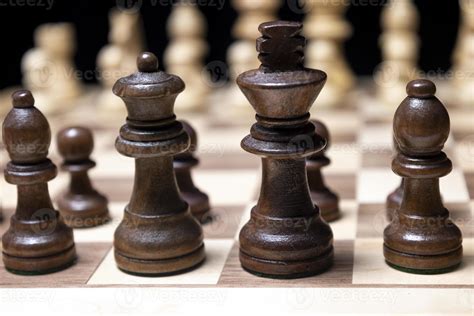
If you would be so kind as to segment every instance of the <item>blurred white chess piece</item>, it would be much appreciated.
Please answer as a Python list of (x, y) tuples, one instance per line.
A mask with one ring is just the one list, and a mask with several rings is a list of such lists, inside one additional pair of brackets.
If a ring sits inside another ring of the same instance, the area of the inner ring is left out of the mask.
[(456, 105), (474, 108), (474, 0), (460, 0), (461, 18), (461, 22), (456, 47), (453, 54), (452, 81), (452, 94), (451, 99)]
[(382, 57), (383, 61), (376, 70), (374, 74), (374, 79), (377, 89), (377, 97), (383, 104), (395, 108), (399, 105), (398, 100), (404, 99), (406, 95), (405, 89), (408, 82), (418, 77), (418, 71), (417, 66), (419, 42), (417, 34), (419, 19), (416, 8), (410, 0), (391, 0), (383, 10), (381, 20), (383, 32), (379, 39), (382, 52)]
[(177, 75), (185, 82), (186, 88), (177, 98), (175, 109), (178, 114), (182, 111), (200, 111), (205, 109), (208, 94), (210, 90), (210, 80), (207, 76), (207, 72), (203, 71), (204, 67), (203, 61), (208, 52), (208, 46), (205, 40), (205, 36), (207, 29), (205, 18), (194, 3), (189, 1), (183, 1), (173, 6), (172, 12), (167, 21), (167, 29), (170, 39), (170, 43), (166, 49), (164, 55), (164, 61), (167, 72)]
[(35, 105), (46, 114), (54, 113), (65, 111), (72, 106), (81, 93), (81, 87), (80, 80), (77, 76), (73, 61), (76, 47), (75, 42), (75, 31), (73, 25), (69, 23), (52, 23), (39, 26), (35, 31), (34, 35), (35, 47), (26, 52), (22, 60), (23, 85), (32, 92), (36, 100)]
[(282, 3), (278, 0), (232, 0), (232, 5), (238, 12), (237, 19), (232, 30), (232, 35), (237, 40), (229, 46), (227, 53), (227, 60), (229, 65), (230, 81), (227, 91), (226, 101), (228, 104), (229, 113), (225, 113), (231, 118), (237, 118), (241, 117), (253, 119), (253, 111), (248, 101), (237, 86), (235, 81), (238, 75), (245, 71), (259, 67), (258, 55), (256, 51), (255, 41), (260, 35), (258, 27), (261, 23), (277, 19), (277, 11)]
[(124, 117), (126, 110), (123, 101), (112, 93), (112, 87), (118, 79), (136, 72), (136, 61), (137, 57), (144, 49), (144, 45), (142, 21), (140, 15), (133, 11), (128, 12), (127, 10), (112, 9), (109, 15), (109, 19), (110, 29), (108, 38), (109, 44), (103, 47), (99, 52), (97, 59), (97, 66), (100, 72), (99, 78), (102, 88), (97, 100), (97, 106), (101, 113), (106, 117)]
[(352, 29), (348, 22), (343, 18), (348, 6), (346, 2), (342, 1), (312, 0), (306, 0), (305, 5), (310, 9), (305, 21), (304, 32), (309, 41), (306, 51), (306, 63), (308, 67), (322, 70), (327, 73), (328, 78), (324, 88), (318, 97), (316, 110), (322, 107), (327, 107), (342, 106), (349, 92), (353, 87), (355, 83), (355, 79), (352, 71), (348, 65), (344, 56), (343, 43), (352, 34)]

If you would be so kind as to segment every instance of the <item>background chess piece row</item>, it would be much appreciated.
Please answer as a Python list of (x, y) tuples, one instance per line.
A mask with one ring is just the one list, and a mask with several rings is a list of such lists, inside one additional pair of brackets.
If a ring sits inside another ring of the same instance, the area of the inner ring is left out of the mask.
[(331, 107), (339, 107), (344, 106), (348, 94), (355, 85), (355, 79), (353, 74), (346, 61), (344, 51), (344, 42), (352, 33), (351, 27), (348, 22), (344, 19), (344, 15), (348, 7), (348, 3), (341, 1), (313, 0), (304, 0), (305, 6), (310, 8), (305, 20), (304, 32), (309, 42), (306, 52), (306, 63), (309, 68), (320, 69), (329, 74), (327, 82), (324, 88), (318, 98), (318, 108)]
[(76, 42), (74, 26), (69, 23), (50, 23), (39, 26), (35, 31), (34, 36), (35, 47), (25, 53), (22, 60), (23, 85), (34, 93), (39, 109), (43, 111), (47, 114), (68, 111), (79, 96), (82, 90), (80, 82), (76, 75), (75, 67), (73, 62), (76, 46)]
[(411, 0), (390, 0), (390, 3), (384, 7), (381, 17), (381, 21), (383, 32), (379, 39), (382, 52), (382, 62), (375, 71), (374, 78), (377, 90), (377, 98), (384, 104), (393, 109), (396, 109), (396, 100), (404, 99), (406, 82), (415, 79), (418, 75), (417, 64), (419, 44), (419, 40), (417, 34), (419, 19), (417, 11)]
[(456, 46), (452, 57), (453, 65), (451, 70), (453, 75), (452, 80), (452, 94), (450, 98), (455, 105), (473, 108), (474, 102), (474, 20), (474, 0), (460, 0), (461, 14), (462, 17)]

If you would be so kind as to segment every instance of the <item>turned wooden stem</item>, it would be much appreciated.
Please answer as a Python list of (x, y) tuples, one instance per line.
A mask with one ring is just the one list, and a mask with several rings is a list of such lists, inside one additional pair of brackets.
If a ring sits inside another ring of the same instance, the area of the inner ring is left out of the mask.
[(427, 179), (406, 178), (403, 182), (403, 191), (404, 193), (402, 203), (399, 212), (407, 215), (430, 216), (435, 216), (444, 215), (446, 211), (442, 203), (439, 187), (439, 178)]
[(87, 173), (87, 171), (81, 171), (77, 172), (70, 172), (70, 178), (69, 189), (71, 193), (76, 194), (85, 194), (83, 195), (94, 193), (94, 189), (93, 188), (89, 177)]
[(180, 197), (173, 169), (173, 158), (169, 156), (164, 157), (140, 158), (135, 160), (135, 175), (134, 186), (128, 210), (133, 213), (143, 215), (163, 215), (179, 213), (187, 209), (186, 204)]
[(309, 216), (314, 215), (314, 207), (309, 192), (306, 174), (304, 159), (282, 159), (262, 158), (262, 182), (259, 201), (256, 209), (259, 214), (275, 217), (286, 217)]
[(28, 221), (33, 219), (32, 217), (35, 212), (42, 209), (46, 209), (53, 210), (54, 208), (49, 195), (48, 187), (47, 183), (35, 183), (37, 184), (22, 185), (18, 185), (17, 188), (18, 195), (17, 200), (17, 206), (15, 214), (16, 219)]

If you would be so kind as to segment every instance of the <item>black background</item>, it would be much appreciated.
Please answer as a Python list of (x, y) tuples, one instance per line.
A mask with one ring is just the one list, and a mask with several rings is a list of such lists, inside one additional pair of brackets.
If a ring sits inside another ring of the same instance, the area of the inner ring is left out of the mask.
[[(48, 9), (47, 0), (0, 0), (0, 27), (1, 37), (0, 78), (0, 88), (21, 83), (20, 63), (23, 54), (33, 46), (33, 30), (40, 24), (50, 22), (73, 22), (76, 28), (77, 50), (75, 61), (79, 71), (94, 70), (97, 54), (101, 47), (107, 44), (108, 24), (108, 12), (113, 6), (123, 5), (124, 1), (134, 1), (141, 4), (141, 12), (145, 27), (147, 49), (158, 54), (160, 60), (168, 41), (165, 27), (167, 18), (172, 8), (172, 0), (82, 0), (78, 1), (66, 0), (54, 0), (52, 7)], [(421, 45), (419, 65), (423, 71), (445, 71), (449, 69), (452, 49), (455, 43), (458, 29), (460, 12), (458, 0), (418, 0), (414, 3), (418, 9), (420, 17), (419, 35), (421, 39)], [(346, 17), (353, 27), (353, 36), (345, 45), (347, 60), (358, 75), (370, 75), (381, 58), (378, 43), (380, 32), (380, 12), (387, 1), (379, 0), (352, 0)], [(233, 40), (230, 34), (236, 15), (229, 0), (199, 0), (200, 8), (207, 18), (208, 30), (207, 40), (210, 45), (210, 51), (206, 61), (225, 61), (227, 48)], [(294, 20), (303, 20), (304, 15), (291, 9), (298, 0), (282, 0), (282, 6), (278, 14), (281, 19)], [(37, 5), (21, 5), (25, 1), (35, 1)], [(223, 7), (219, 5), (218, 1), (223, 1)], [(94, 82), (94, 78), (87, 80)]]

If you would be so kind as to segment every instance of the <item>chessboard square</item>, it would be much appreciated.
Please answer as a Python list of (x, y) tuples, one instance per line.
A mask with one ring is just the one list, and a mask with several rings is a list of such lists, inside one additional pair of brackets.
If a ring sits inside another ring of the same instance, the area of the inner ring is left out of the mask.
[(110, 243), (101, 243), (97, 242), (91, 243), (75, 243), (78, 259), (74, 265), (64, 270), (53, 273), (41, 275), (18, 275), (8, 272), (4, 267), (3, 261), (0, 261), (0, 287), (4, 286), (15, 287), (23, 286), (32, 287), (53, 287), (63, 285), (85, 285), (111, 247)]
[(474, 238), (474, 224), (469, 203), (446, 203), (445, 206), (450, 212), (450, 217), (453, 223), (458, 226), (461, 230), (463, 238)]
[(355, 199), (356, 195), (356, 178), (354, 174), (329, 174), (324, 176), (325, 177), (325, 181), (328, 187), (332, 190), (338, 195), (340, 199)]
[(236, 232), (234, 236), (234, 239), (238, 241), (240, 232), (244, 225), (250, 220), (252, 208), (257, 204), (257, 200), (253, 202), (249, 203), (245, 208), (240, 220), (240, 223)]
[(454, 168), (451, 173), (444, 177), (440, 178), (440, 190), (444, 203), (464, 203), (469, 201), (469, 195), (466, 184), (464, 176), (461, 170)]
[(125, 203), (130, 199), (132, 192), (134, 183), (133, 174), (133, 168), (130, 172), (130, 176), (126, 177), (95, 177), (91, 179), (97, 191), (106, 196), (109, 202), (121, 202)]
[(379, 284), (383, 285), (388, 284), (411, 285), (435, 285), (441, 287), (444, 285), (474, 285), (474, 239), (470, 238), (464, 239), (463, 244), (463, 260), (460, 266), (454, 271), (445, 274), (429, 275), (422, 275), (402, 272), (392, 268), (386, 264), (383, 254), (383, 238), (360, 238), (355, 241), (354, 252), (353, 284)]
[(464, 175), (468, 192), (470, 200), (474, 200), (474, 172), (470, 172), (468, 173), (464, 173)]
[(357, 201), (353, 200), (341, 200), (339, 205), (340, 207), (341, 217), (334, 221), (329, 223), (330, 226), (333, 232), (334, 238), (336, 240), (351, 240), (355, 239), (356, 234), (357, 220)]
[(327, 154), (331, 161), (330, 165), (329, 165), (322, 170), (325, 175), (334, 174), (354, 174), (360, 169), (361, 163), (361, 153), (359, 149), (355, 143), (339, 143), (335, 144), (332, 144), (330, 148), (328, 149)]
[(385, 204), (376, 203), (372, 204), (360, 204), (357, 214), (357, 232), (356, 234), (357, 238), (383, 238), (383, 232), (385, 228), (389, 223), (389, 222), (386, 216), (386, 209)]
[(393, 158), (393, 153), (392, 149), (379, 149), (381, 150), (364, 151), (362, 158), (362, 168), (374, 168), (378, 167), (383, 168), (390, 168)]
[(239, 246), (238, 242), (235, 243), (230, 253), (218, 283), (219, 286), (232, 287), (240, 287), (243, 285), (246, 287), (323, 287), (330, 286), (347, 287), (351, 285), (352, 279), (353, 251), (353, 240), (336, 240), (334, 243), (334, 263), (328, 270), (314, 276), (310, 277), (295, 279), (276, 279), (260, 277), (254, 275), (244, 270), (241, 266), (239, 259)]
[(142, 284), (155, 285), (210, 285), (217, 284), (220, 275), (225, 263), (227, 257), (233, 243), (233, 239), (205, 239), (205, 245), (206, 259), (202, 265), (195, 269), (186, 273), (169, 276), (155, 277), (137, 276), (128, 274), (118, 269), (115, 262), (113, 249), (112, 248), (103, 261), (99, 266), (88, 282), (89, 285), (137, 285)]
[(96, 159), (97, 167), (92, 169), (90, 173), (91, 180), (99, 177), (102, 178), (114, 178), (118, 177), (120, 178), (129, 177), (133, 179), (134, 171), (135, 167), (133, 158), (127, 157), (120, 154), (114, 150), (108, 150), (110, 151), (104, 152), (100, 155), (95, 155)]
[(359, 131), (358, 138), (358, 143), (361, 147), (360, 149), (364, 152), (372, 152), (382, 150), (391, 149), (392, 147), (393, 140), (391, 124), (370, 124), (372, 125), (367, 125)]
[(385, 203), (388, 194), (397, 188), (402, 180), (388, 168), (366, 168), (361, 170), (358, 174), (356, 188), (356, 193), (357, 199), (360, 204)]
[(89, 228), (80, 228), (74, 229), (74, 238), (76, 242), (113, 242), (115, 230), (122, 220), (125, 207), (127, 203), (121, 203), (113, 202), (109, 204), (109, 210), (110, 220), (105, 224)]
[(245, 209), (245, 205), (213, 205), (209, 216), (210, 220), (205, 221), (202, 226), (203, 228), (205, 238), (233, 238), (237, 232)]
[(354, 131), (359, 129), (361, 124), (360, 118), (355, 114), (353, 109), (320, 109), (316, 107), (315, 110), (315, 118), (321, 121), (326, 125), (330, 132), (331, 142), (332, 144), (341, 143), (353, 143), (357, 140)]
[(474, 173), (474, 134), (459, 141), (453, 149), (453, 160), (456, 165), (464, 171)]
[(224, 204), (241, 204), (252, 199), (260, 182), (258, 181), (260, 173), (256, 170), (248, 169), (250, 170), (196, 170), (193, 174), (193, 178), (196, 186), (209, 195), (210, 203), (215, 205)]

